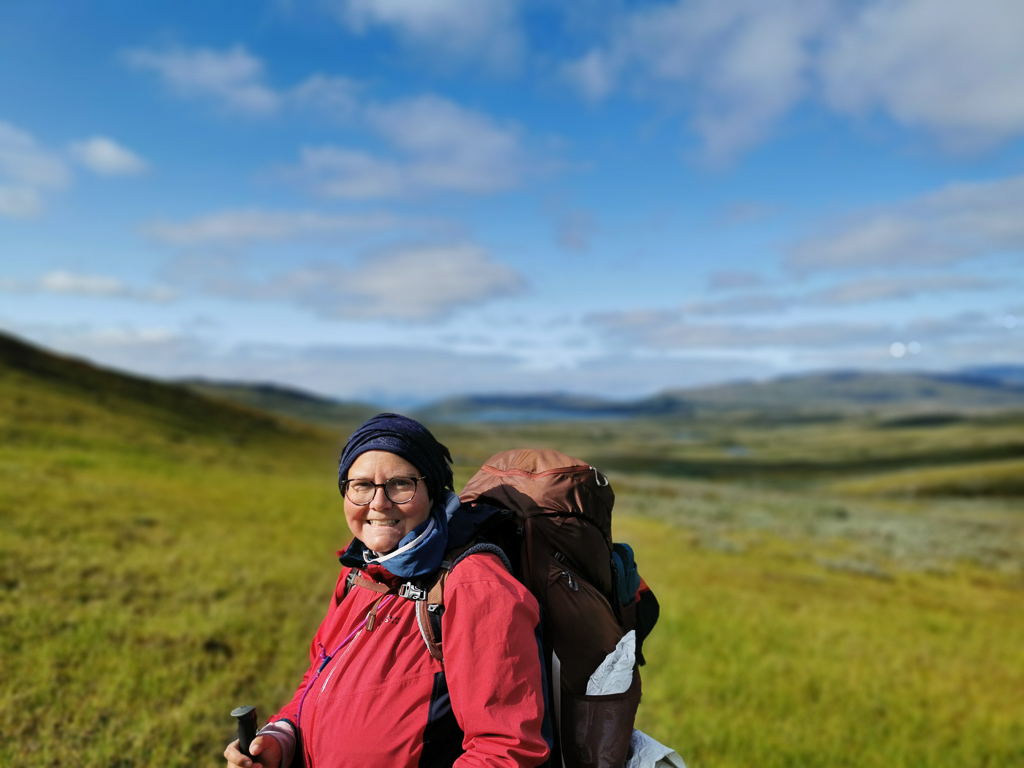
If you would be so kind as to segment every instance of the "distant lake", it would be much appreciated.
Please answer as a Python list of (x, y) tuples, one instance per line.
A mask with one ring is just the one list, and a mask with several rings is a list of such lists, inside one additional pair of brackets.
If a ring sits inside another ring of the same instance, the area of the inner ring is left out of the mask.
[(520, 411), (505, 409), (480, 410), (472, 413), (448, 415), (438, 418), (439, 421), (451, 423), (537, 423), (561, 421), (616, 420), (632, 418), (636, 415), (620, 411), (602, 412), (584, 412), (569, 409), (561, 410), (557, 409), (547, 410), (526, 410)]

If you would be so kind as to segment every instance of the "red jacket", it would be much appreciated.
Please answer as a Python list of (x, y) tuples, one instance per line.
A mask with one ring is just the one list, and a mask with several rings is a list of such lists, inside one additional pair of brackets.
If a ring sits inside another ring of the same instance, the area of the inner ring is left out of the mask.
[[(355, 585), (344, 595), (348, 568), (342, 570), (331, 605), (311, 644), (310, 666), (292, 700), (271, 721), (285, 719), (299, 724), (305, 760), (313, 768), (388, 768), (450, 766), (541, 766), (548, 758), (551, 730), (545, 718), (538, 603), (492, 554), (476, 554), (459, 563), (447, 579), (442, 627), (444, 665), (430, 656), (418, 628), (413, 600), (385, 596), (372, 624), (365, 623), (369, 611), (382, 595)], [(375, 577), (389, 582), (387, 572)]]

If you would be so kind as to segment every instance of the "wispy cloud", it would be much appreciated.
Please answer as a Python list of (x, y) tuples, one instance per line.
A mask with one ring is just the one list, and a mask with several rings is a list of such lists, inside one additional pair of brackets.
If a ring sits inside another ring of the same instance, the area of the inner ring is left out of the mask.
[(6, 122), (0, 121), (0, 216), (23, 218), (34, 216), (42, 212), (46, 193), (67, 188), (71, 182), (71, 175), (64, 162), (59, 155), (45, 148), (30, 134)]
[(415, 246), (390, 250), (363, 261), (344, 281), (340, 287), (353, 298), (349, 303), (321, 307), (326, 313), (342, 317), (381, 317), (397, 319), (416, 320), (442, 317), (456, 312), (462, 308), (486, 303), (496, 298), (519, 294), (525, 287), (525, 282), (518, 272), (494, 261), (479, 247), (471, 245), (450, 246)]
[(346, 120), (354, 116), (360, 105), (360, 97), (364, 86), (348, 77), (314, 74), (290, 90), (287, 94), (288, 99), (296, 105), (312, 107), (335, 118)]
[(744, 292), (716, 299), (687, 302), (681, 308), (684, 315), (690, 317), (743, 316), (780, 314), (796, 308), (837, 307), (861, 306), (866, 304), (962, 292), (989, 291), (1006, 286), (1005, 282), (963, 275), (916, 275), (912, 276), (868, 278), (843, 282), (824, 288), (811, 291), (794, 292), (791, 288), (781, 286), (779, 291)]
[(202, 48), (194, 49), (178, 47), (161, 50), (139, 48), (126, 51), (124, 57), (127, 63), (136, 69), (153, 71), (174, 91), (186, 97), (212, 98), (232, 109), (247, 113), (264, 114), (276, 111), (281, 104), (281, 96), (263, 82), (263, 62), (249, 53), (244, 46), (238, 45), (225, 51)]
[(1014, 0), (976, 0), (968, 4), (957, 0), (905, 0), (901, 2), (869, 2), (830, 35), (822, 57), (820, 71), (826, 101), (837, 110), (861, 115), (878, 109), (907, 126), (928, 129), (953, 149), (970, 149), (998, 142), (1024, 132), (1024, 90), (1020, 85), (1024, 77), (1024, 6)]
[(73, 157), (80, 163), (96, 173), (103, 176), (137, 175), (146, 171), (150, 166), (144, 159), (131, 150), (106, 137), (96, 136), (85, 140), (74, 142), (68, 147)]
[(437, 96), (429, 95), (385, 104), (368, 105), (363, 114), (366, 126), (394, 149), (395, 157), (381, 157), (359, 150), (332, 146), (306, 147), (301, 152), (301, 164), (295, 172), (320, 195), (353, 199), (366, 199), (416, 196), (432, 191), (446, 191), (476, 194), (492, 193), (516, 186), (535, 166), (522, 146), (517, 127), (500, 124), (490, 117)]
[(787, 251), (785, 266), (798, 273), (832, 270), (882, 267), (947, 265), (989, 254), (1024, 250), (1024, 175), (992, 182), (952, 184), (936, 192), (885, 210), (863, 213), (844, 223), (834, 224), (828, 232), (798, 242)]
[(525, 289), (525, 279), (513, 269), (495, 261), (480, 246), (464, 243), (399, 245), (365, 254), (352, 267), (329, 263), (311, 264), (260, 279), (250, 277), (236, 259), (203, 260), (191, 269), (187, 259), (180, 260), (173, 280), (208, 293), (241, 300), (281, 302), (296, 305), (323, 318), (334, 320), (383, 320), (410, 322), (439, 320), (467, 308), (483, 305), (498, 298), (516, 295)]
[(924, 317), (900, 323), (882, 321), (773, 323), (710, 322), (692, 319), (677, 311), (634, 311), (595, 315), (590, 320), (611, 339), (634, 353), (726, 356), (766, 363), (777, 370), (804, 370), (808, 367), (847, 368), (887, 366), (906, 357), (905, 364), (935, 369), (949, 369), (977, 359), (1006, 360), (1006, 347), (1011, 330), (1004, 326), (1003, 318), (980, 312), (969, 312), (947, 317)]
[(339, 75), (313, 74), (295, 85), (276, 88), (266, 82), (264, 61), (239, 44), (227, 49), (194, 48), (180, 45), (160, 49), (138, 48), (125, 51), (122, 59), (133, 69), (154, 72), (167, 87), (182, 98), (201, 99), (217, 104), (230, 111), (255, 116), (274, 114), (286, 107), (311, 108), (338, 119), (349, 119), (359, 108), (362, 85), (353, 79)]
[(188, 246), (207, 244), (225, 244), (320, 237), (338, 238), (366, 232), (393, 230), (410, 222), (388, 212), (364, 212), (356, 214), (326, 214), (310, 211), (282, 211), (251, 209), (219, 212), (181, 223), (155, 221), (144, 225), (143, 232), (157, 241), (173, 245)]
[[(364, 101), (360, 84), (346, 77), (315, 74), (291, 88), (274, 90), (264, 83), (263, 62), (240, 46), (225, 50), (175, 48), (164, 50), (135, 49), (127, 52), (124, 59), (134, 68), (154, 70), (171, 88), (183, 96), (209, 98), (232, 110), (258, 115), (276, 112), (287, 106), (313, 108), (341, 120), (379, 145), (382, 140), (391, 153), (372, 153), (357, 145), (307, 145), (301, 149), (299, 166), (284, 172), (322, 196), (352, 199), (375, 199), (413, 197), (435, 191), (487, 194), (517, 186), (524, 177), (540, 168), (523, 146), (519, 125), (501, 122), (488, 115), (439, 96), (429, 94), (386, 102)], [(431, 4), (422, 4), (423, 11), (406, 11), (401, 3), (387, 12), (399, 17), (422, 15), (431, 18), (440, 11)], [(460, 6), (469, 19), (475, 12)], [(358, 13), (369, 13), (369, 4)], [(454, 14), (454, 5), (443, 13)]]
[(613, 338), (628, 344), (663, 350), (681, 349), (686, 350), (784, 348), (832, 348), (866, 344), (887, 344), (893, 339), (893, 330), (889, 325), (881, 323), (806, 323), (784, 326), (768, 326), (757, 324), (695, 322), (679, 312), (657, 311), (635, 311), (623, 313), (593, 315), (591, 319)]
[(376, 157), (366, 152), (332, 146), (302, 147), (299, 167), (285, 173), (297, 178), (319, 196), (354, 200), (395, 198), (414, 193), (415, 186), (406, 167), (397, 162)]
[(372, 28), (387, 29), (394, 32), (403, 43), (427, 55), (434, 62), (474, 62), (496, 71), (509, 71), (518, 67), (525, 52), (525, 41), (515, 0), (474, 0), (470, 3), (459, 0), (432, 0), (428, 2), (408, 2), (404, 0), (331, 0), (330, 5), (338, 17), (352, 32), (363, 33)]
[(0, 291), (24, 294), (53, 294), (94, 298), (114, 298), (161, 303), (176, 299), (176, 294), (168, 288), (160, 287), (141, 289), (132, 287), (115, 278), (99, 275), (81, 274), (63, 270), (56, 270), (45, 273), (35, 280), (28, 281), (0, 280)]
[(652, 98), (674, 106), (686, 105), (692, 112), (691, 127), (703, 139), (705, 158), (716, 163), (728, 161), (737, 153), (761, 141), (775, 123), (808, 90), (807, 72), (811, 55), (807, 45), (823, 23), (824, 2), (785, 0), (768, 5), (754, 0), (697, 0), (641, 7), (610, 21), (608, 43), (596, 47), (565, 67), (562, 74), (592, 100), (602, 99), (620, 86), (643, 98)]
[[(198, 333), (183, 333), (160, 327), (36, 327), (24, 330), (24, 335), (53, 348), (67, 350), (106, 365), (161, 378), (205, 377), (217, 380), (273, 382), (333, 397), (365, 400), (383, 406), (408, 406), (412, 397), (419, 403), (459, 394), (571, 391), (620, 398), (645, 396), (662, 389), (709, 383), (727, 378), (768, 375), (774, 370), (762, 361), (739, 356), (648, 356), (617, 352), (580, 361), (578, 365), (537, 367), (512, 351), (498, 351), (492, 344), (483, 350), (459, 351), (416, 343), (273, 344), (269, 343), (224, 344)], [(359, 376), (351, 375), (357, 359)], [(416, 371), (415, 381), (410, 383), (409, 371)]]
[(962, 275), (924, 275), (899, 278), (874, 278), (851, 281), (809, 294), (805, 300), (808, 305), (828, 306), (857, 305), (866, 303), (898, 299), (902, 300), (924, 295), (944, 294), (957, 292), (990, 291), (1006, 284), (987, 279)]
[(1024, 37), (1024, 9), (1014, 0), (980, 0), (970, 4), (957, 0), (870, 0), (852, 5), (838, 0), (786, 0), (769, 4), (752, 0), (679, 0), (636, 7), (608, 19), (606, 40), (564, 66), (563, 75), (589, 99), (600, 100), (619, 90), (689, 112), (691, 129), (702, 139), (704, 159), (723, 163), (767, 138), (777, 122), (799, 103), (812, 100), (842, 114), (861, 116), (877, 112), (907, 126), (923, 129), (949, 149), (980, 148), (1024, 133), (1024, 50), (1018, 42)]

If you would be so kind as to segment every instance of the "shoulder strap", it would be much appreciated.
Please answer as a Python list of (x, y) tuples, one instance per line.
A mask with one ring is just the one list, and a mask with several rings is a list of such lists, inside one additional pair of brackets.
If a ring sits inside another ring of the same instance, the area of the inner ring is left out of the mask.
[(445, 559), (435, 578), (427, 587), (425, 596), (417, 601), (416, 610), (419, 629), (428, 650), (433, 657), (443, 663), (442, 634), (441, 618), (445, 609), (444, 598), (444, 590), (447, 579), (453, 569), (468, 556), (483, 552), (487, 552), (497, 555), (509, 572), (513, 572), (512, 565), (503, 550), (495, 544), (480, 542), (469, 547), (452, 560)]
[(441, 616), (444, 610), (444, 587), (452, 566), (446, 563), (438, 572), (435, 581), (430, 585), (425, 598), (417, 601), (416, 606), (417, 621), (420, 632), (428, 651), (432, 657), (443, 663)]
[(383, 594), (394, 590), (395, 589), (384, 584), (380, 584), (370, 579), (361, 576), (357, 569), (352, 569), (346, 578), (345, 586), (343, 597), (348, 594), (352, 586), (358, 586), (374, 592)]

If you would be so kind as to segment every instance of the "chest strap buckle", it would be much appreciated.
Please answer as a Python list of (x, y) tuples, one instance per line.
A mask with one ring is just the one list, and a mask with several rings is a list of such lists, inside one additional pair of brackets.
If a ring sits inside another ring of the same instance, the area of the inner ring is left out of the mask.
[(398, 592), (398, 595), (403, 598), (418, 601), (426, 600), (428, 596), (428, 592), (421, 588), (410, 582), (402, 584)]

